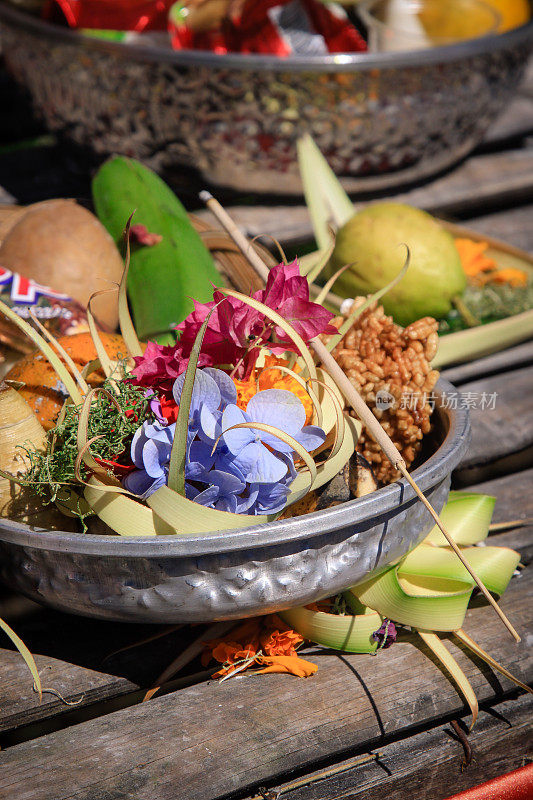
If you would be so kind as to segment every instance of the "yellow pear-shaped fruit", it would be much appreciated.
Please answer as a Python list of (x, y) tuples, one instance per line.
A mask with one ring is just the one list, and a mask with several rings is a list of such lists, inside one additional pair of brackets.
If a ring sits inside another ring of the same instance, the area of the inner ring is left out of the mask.
[(384, 287), (398, 275), (406, 258), (406, 244), (410, 253), (410, 265), (404, 278), (381, 299), (386, 312), (392, 315), (398, 324), (406, 325), (424, 316), (443, 317), (450, 311), (452, 298), (462, 293), (466, 286), (466, 277), (452, 236), (430, 215), (416, 208), (399, 203), (381, 202), (369, 206), (356, 214), (338, 231), (334, 250), (329, 266), (330, 275), (345, 264), (351, 265), (336, 282), (334, 290), (346, 297), (371, 294)]

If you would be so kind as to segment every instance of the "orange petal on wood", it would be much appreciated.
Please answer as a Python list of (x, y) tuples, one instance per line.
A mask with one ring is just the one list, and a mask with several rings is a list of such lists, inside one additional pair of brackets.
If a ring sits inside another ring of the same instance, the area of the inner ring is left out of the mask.
[(276, 673), (292, 674), (298, 677), (309, 677), (318, 670), (318, 666), (297, 656), (258, 656), (256, 662), (267, 665), (262, 669), (257, 671), (257, 674)]

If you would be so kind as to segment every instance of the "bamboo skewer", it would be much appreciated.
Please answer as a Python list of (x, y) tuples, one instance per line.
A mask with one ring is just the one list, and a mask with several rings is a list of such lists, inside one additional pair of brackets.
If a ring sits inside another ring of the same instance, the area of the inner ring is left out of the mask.
[[(439, 516), (409, 473), (405, 462), (394, 444), (370, 409), (320, 339), (314, 338), (309, 343), (315, 354), (330, 374), (334, 378), (343, 394), (362, 422), (382, 449), (387, 457), (409, 483), (418, 497), (425, 506), (449, 544), (484, 596), (494, 609), (508, 630), (517, 642), (521, 641), (520, 636), (474, 570), (442, 523)], [(265, 283), (268, 279), (269, 269), (253, 248), (226, 211), (208, 191), (202, 191), (199, 196), (221, 224)]]

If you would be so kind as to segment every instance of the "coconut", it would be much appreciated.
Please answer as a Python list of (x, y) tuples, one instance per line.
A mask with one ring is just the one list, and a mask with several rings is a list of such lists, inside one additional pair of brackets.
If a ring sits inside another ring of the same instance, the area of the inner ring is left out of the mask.
[[(46, 286), (69, 295), (85, 307), (91, 295), (98, 290), (107, 289), (120, 282), (124, 266), (114, 241), (105, 228), (93, 214), (72, 200), (57, 199), (43, 202), (28, 207), (25, 212), (6, 233), (0, 248), (0, 265)], [(116, 327), (118, 320), (116, 296), (112, 293), (98, 297), (94, 304), (94, 313), (100, 322), (112, 329)]]

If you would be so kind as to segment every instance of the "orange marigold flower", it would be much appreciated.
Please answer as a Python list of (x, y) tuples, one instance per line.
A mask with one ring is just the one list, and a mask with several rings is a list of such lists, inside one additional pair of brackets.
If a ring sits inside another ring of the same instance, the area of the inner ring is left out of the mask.
[(304, 640), (301, 635), (292, 630), (282, 631), (275, 630), (265, 634), (261, 638), (261, 647), (265, 654), (271, 656), (277, 655), (288, 656), (294, 656), (296, 653), (296, 646), (302, 644)]
[(526, 286), (528, 281), (527, 274), (522, 270), (515, 268), (505, 268), (500, 270), (499, 270), (492, 276), (491, 280), (496, 283), (507, 283), (514, 287), (521, 287)]
[(478, 242), (468, 239), (459, 238), (454, 241), (460, 257), (462, 266), (465, 273), (469, 278), (475, 278), (484, 272), (495, 270), (497, 266), (494, 260), (486, 256), (485, 253), (489, 246), (487, 242)]
[[(232, 663), (237, 660), (237, 656), (242, 650), (242, 645), (239, 643), (230, 641), (228, 642), (220, 642), (212, 651), (212, 658), (223, 664), (228, 663)], [(249, 653), (250, 656), (253, 653)]]
[[(237, 405), (244, 411), (248, 402), (258, 391), (274, 388), (287, 390), (298, 396), (303, 405), (306, 412), (306, 426), (312, 422), (313, 414), (313, 404), (307, 392), (293, 377), (273, 367), (280, 366), (287, 366), (286, 359), (266, 355), (264, 366), (255, 368), (247, 380), (233, 379), (237, 389)], [(298, 372), (298, 368), (296, 365), (293, 371)]]
[(260, 618), (247, 620), (230, 631), (228, 640), (215, 639), (205, 643), (206, 647), (202, 655), (202, 663), (205, 667), (213, 659), (223, 665), (212, 677), (217, 678), (225, 677), (236, 671), (246, 669), (254, 663), (266, 665), (260, 672), (275, 672), (290, 673), (304, 678), (316, 671), (316, 666), (298, 657), (296, 653), (296, 647), (304, 642), (303, 636), (291, 629), (276, 613)]

